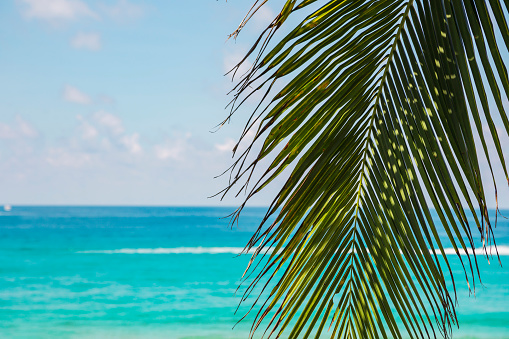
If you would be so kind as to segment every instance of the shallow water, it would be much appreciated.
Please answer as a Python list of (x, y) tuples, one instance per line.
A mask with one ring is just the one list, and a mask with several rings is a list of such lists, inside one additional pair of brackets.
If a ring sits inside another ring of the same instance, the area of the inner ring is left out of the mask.
[[(232, 230), (227, 227), (228, 219), (219, 219), (234, 210), (229, 208), (71, 207), (14, 207), (12, 211), (0, 213), (0, 337), (19, 338), (246, 338), (251, 324), (249, 319), (232, 328), (241, 315), (233, 313), (240, 300), (234, 294), (249, 257), (235, 255), (247, 241), (266, 210), (262, 208), (246, 209), (238, 226)], [(457, 277), (459, 330), (455, 331), (454, 338), (509, 338), (509, 271), (494, 262), (489, 265), (481, 258), (479, 264), (484, 286), (478, 285), (475, 296), (469, 296), (462, 269), (458, 261), (453, 261), (453, 271)], [(496, 233), (499, 246), (505, 254), (509, 252), (509, 224), (506, 219), (499, 219)], [(501, 255), (502, 263), (509, 264), (509, 256)], [(240, 311), (244, 313), (249, 305), (244, 304)]]

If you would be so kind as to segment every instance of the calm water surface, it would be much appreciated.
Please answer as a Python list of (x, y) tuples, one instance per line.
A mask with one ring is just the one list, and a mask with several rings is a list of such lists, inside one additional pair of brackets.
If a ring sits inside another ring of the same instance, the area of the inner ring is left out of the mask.
[[(13, 207), (12, 212), (0, 212), (0, 338), (247, 338), (251, 323), (249, 319), (232, 328), (241, 315), (233, 315), (240, 300), (234, 294), (249, 257), (234, 255), (247, 241), (265, 212), (264, 208), (251, 208), (244, 211), (238, 228), (228, 229), (228, 220), (220, 218), (232, 212), (232, 208), (66, 207)], [(479, 263), (484, 286), (478, 286), (475, 297), (469, 296), (462, 269), (458, 262), (453, 261), (453, 270), (457, 276), (459, 330), (455, 331), (454, 338), (509, 338), (509, 271), (505, 268), (509, 263), (509, 255), (501, 256), (504, 269), (494, 262), (489, 265), (482, 258)], [(499, 246), (509, 246), (509, 221), (500, 218), (496, 233)], [(241, 307), (241, 312), (247, 310), (248, 304)]]

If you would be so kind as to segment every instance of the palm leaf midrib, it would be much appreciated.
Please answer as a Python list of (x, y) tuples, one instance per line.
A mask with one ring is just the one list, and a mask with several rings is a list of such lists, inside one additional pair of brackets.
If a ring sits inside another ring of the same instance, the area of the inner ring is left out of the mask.
[[(370, 151), (372, 134), (375, 127), (375, 119), (379, 111), (379, 103), (387, 77), (390, 71), (390, 66), (397, 49), (399, 39), (403, 31), (411, 9), (415, 0), (411, 0), (406, 3), (405, 11), (401, 14), (401, 18), (394, 38), (392, 42), (390, 51), (386, 59), (386, 64), (383, 69), (383, 73), (378, 82), (378, 89), (376, 95), (373, 99), (374, 103), (370, 110), (370, 114), (366, 136), (363, 143), (362, 162), (357, 188), (355, 194), (355, 201), (352, 207), (356, 209), (353, 218), (352, 233), (353, 237), (349, 243), (349, 248), (342, 249), (342, 252), (347, 252), (348, 258), (344, 259), (351, 261), (348, 265), (348, 279), (343, 282), (340, 286), (341, 287), (347, 284), (348, 291), (345, 291), (348, 301), (341, 302), (342, 304), (346, 303), (350, 304), (346, 308), (346, 312), (351, 314), (347, 322), (347, 328), (352, 330), (352, 317), (358, 317), (355, 302), (353, 301), (356, 276), (354, 276), (357, 264), (355, 258), (356, 249), (359, 245), (357, 242), (358, 231), (356, 229), (359, 216), (359, 210), (361, 206), (361, 199), (366, 179), (366, 170), (369, 165), (368, 160), (368, 155)], [(304, 328), (296, 325), (290, 334), (290, 338), (297, 337)], [(334, 313), (330, 327), (341, 310), (345, 311), (343, 307), (338, 307)], [(338, 328), (339, 322), (337, 322), (332, 334), (333, 337)], [(310, 326), (305, 336), (310, 334), (312, 327)], [(284, 325), (281, 330), (285, 329)], [(288, 320), (292, 317), (287, 317)]]
[(406, 21), (409, 16), (410, 11), (413, 5), (414, 0), (407, 1), (405, 12), (402, 15), (400, 24), (399, 24), (396, 35), (393, 41), (391, 49), (387, 58), (387, 62), (384, 68), (384, 72), (379, 81), (379, 88), (376, 95), (374, 104), (371, 110), (371, 115), (369, 119), (369, 125), (367, 135), (364, 141), (364, 147), (362, 164), (362, 168), (360, 172), (360, 177), (357, 191), (357, 195), (355, 205), (356, 210), (354, 218), (357, 224), (358, 213), (361, 203), (360, 197), (361, 198), (363, 190), (363, 184), (366, 178), (366, 167), (368, 164), (368, 156), (370, 148), (370, 142), (375, 124), (375, 119), (378, 113), (379, 103), (385, 83), (385, 81), (389, 73), (390, 66), (398, 45), (399, 40), (404, 28)]

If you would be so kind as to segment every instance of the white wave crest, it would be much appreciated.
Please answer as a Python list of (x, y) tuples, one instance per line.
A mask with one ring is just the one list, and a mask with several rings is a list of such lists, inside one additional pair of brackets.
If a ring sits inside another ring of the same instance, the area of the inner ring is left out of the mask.
[[(243, 252), (244, 248), (240, 247), (179, 247), (175, 248), (129, 248), (110, 250), (93, 250), (79, 251), (76, 253), (93, 254), (233, 254), (237, 255)], [(500, 245), (496, 249), (492, 246), (486, 248), (486, 252), (481, 248), (476, 249), (476, 255), (484, 255), (486, 254), (496, 256), (498, 251), (498, 255), (505, 256), (509, 255), (509, 246)], [(456, 255), (454, 248), (444, 248), (444, 253), (447, 255)], [(267, 250), (265, 249), (260, 253), (273, 253), (274, 250), (271, 248)], [(254, 253), (257, 250), (254, 248), (246, 252), (250, 254)], [(458, 249), (461, 255), (466, 255), (462, 249)], [(440, 250), (436, 248), (436, 253), (440, 255)], [(433, 250), (429, 250), (431, 254)], [(471, 255), (471, 250), (468, 251)]]
[[(485, 251), (483, 248), (476, 248), (475, 253), (477, 255), (481, 255), (481, 256), (486, 254), (496, 256), (498, 251), (498, 255), (505, 256), (509, 255), (509, 246), (500, 245), (495, 248), (495, 246), (487, 246)], [(456, 255), (456, 252), (454, 248), (444, 248), (444, 253), (447, 255)], [(466, 255), (464, 251), (460, 248), (459, 249), (459, 253), (462, 255)], [(436, 248), (436, 253), (440, 255), (440, 250)], [(469, 254), (473, 254), (470, 248), (469, 249)]]
[[(137, 249), (129, 248), (110, 250), (96, 250), (80, 251), (76, 253), (97, 254), (238, 254), (242, 253), (244, 248), (240, 247), (179, 247), (177, 248), (139, 248)], [(248, 253), (254, 253), (255, 249), (251, 249)], [(269, 250), (269, 254), (273, 251)]]

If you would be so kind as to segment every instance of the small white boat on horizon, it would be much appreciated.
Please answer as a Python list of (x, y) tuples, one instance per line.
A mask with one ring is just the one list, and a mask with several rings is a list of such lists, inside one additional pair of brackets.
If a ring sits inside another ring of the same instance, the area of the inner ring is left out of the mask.
[(5, 204), (3, 208), (4, 210), (4, 211), (8, 212), (12, 210), (12, 209), (11, 205), (7, 204), (6, 205)]

